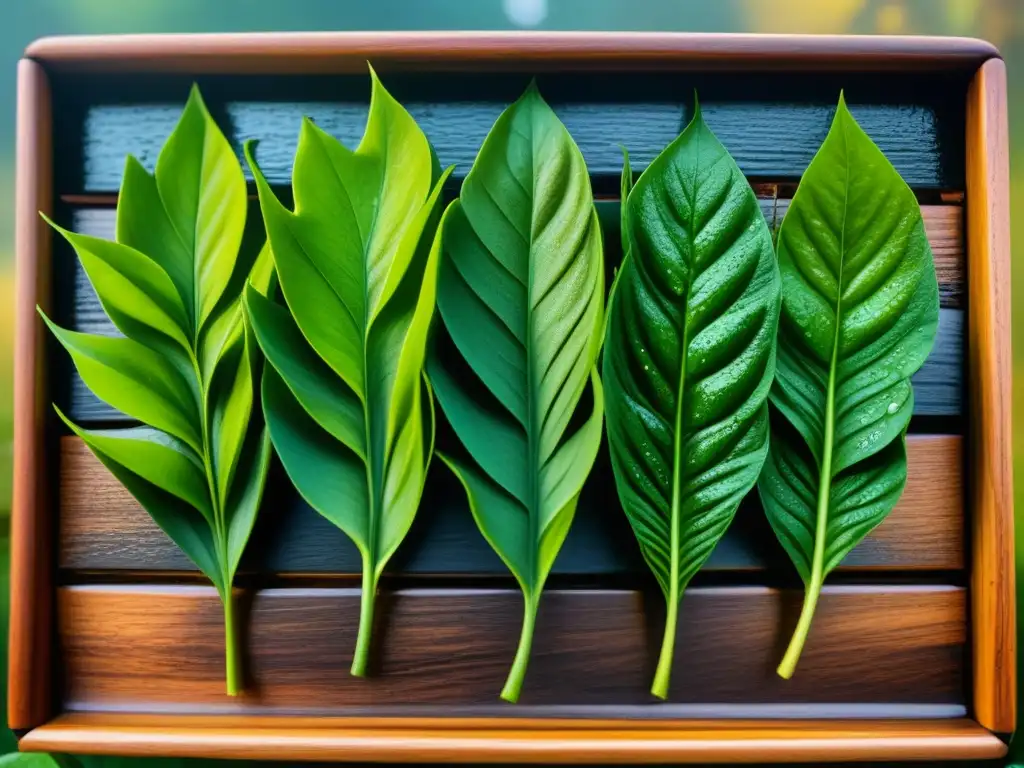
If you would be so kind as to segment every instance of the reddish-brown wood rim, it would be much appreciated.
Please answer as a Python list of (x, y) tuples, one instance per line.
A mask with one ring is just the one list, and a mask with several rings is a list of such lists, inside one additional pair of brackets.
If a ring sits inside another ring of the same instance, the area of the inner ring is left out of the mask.
[(133, 756), (213, 757), (243, 759), (336, 760), (351, 762), (463, 763), (560, 763), (564, 764), (735, 763), (908, 760), (1001, 758), (1006, 752), (1005, 743), (968, 719), (909, 721), (649, 721), (644, 723), (513, 720), (368, 719), (236, 718), (67, 714), (27, 734), (21, 741), (22, 750)]
[[(411, 761), (530, 762), (756, 762), (778, 760), (983, 759), (1003, 756), (1006, 746), (989, 731), (1008, 732), (1015, 726), (1015, 651), (1010, 411), (1008, 162), (1005, 68), (996, 49), (984, 41), (956, 38), (645, 34), (630, 33), (437, 33), (323, 33), (216, 35), (148, 35), (43, 38), (29, 46), (18, 70), (16, 246), (15, 432), (8, 715), (10, 727), (30, 730), (21, 743), (23, 750), (148, 755)], [(387, 726), (334, 721), (319, 728), (289, 720), (263, 724), (187, 721), (168, 716), (151, 721), (107, 715), (64, 715), (42, 726), (49, 716), (53, 584), (49, 560), (51, 547), (43, 468), (45, 396), (41, 331), (34, 305), (47, 306), (50, 250), (48, 233), (36, 213), (52, 209), (51, 118), (47, 71), (225, 74), (362, 72), (368, 57), (385, 69), (412, 65), (426, 70), (517, 67), (539, 62), (550, 68), (699, 68), (858, 70), (977, 70), (967, 102), (967, 200), (971, 440), (972, 623), (975, 714), (978, 720), (904, 721), (671, 723), (651, 737), (648, 728), (610, 724), (598, 734), (583, 725), (559, 728), (523, 719), (501, 728), (459, 720), (451, 729), (389, 721)]]
[(24, 54), (53, 68), (95, 72), (130, 71), (134, 73), (177, 72), (200, 74), (255, 74), (364, 72), (367, 58), (383, 68), (414, 65), (420, 68), (521, 68), (540, 61), (547, 67), (608, 68), (692, 66), (735, 69), (856, 69), (864, 71), (955, 68), (971, 71), (1000, 52), (988, 42), (971, 38), (908, 36), (839, 36), (637, 32), (517, 32), (439, 31), (435, 32), (330, 32), (134, 35), (46, 37), (31, 43)]
[(1016, 725), (1016, 650), (1011, 389), (1012, 376), (1010, 270), (1009, 153), (1006, 70), (1002, 60), (991, 60), (980, 66), (970, 86), (967, 101), (966, 141), (967, 304), (967, 367), (969, 424), (968, 505), (971, 540), (971, 624), (973, 631), (974, 714), (982, 725), (996, 732), (1012, 732)]
[(51, 568), (51, 527), (44, 466), (46, 397), (42, 325), (36, 313), (36, 306), (48, 307), (50, 270), (50, 234), (38, 211), (52, 212), (52, 157), (50, 92), (46, 74), (39, 63), (23, 59), (18, 66), (16, 197), (15, 221), (16, 287), (15, 333), (13, 491), (11, 521), (11, 580), (8, 676), (8, 725), (15, 729), (37, 726), (49, 716), (51, 665), (53, 586)]

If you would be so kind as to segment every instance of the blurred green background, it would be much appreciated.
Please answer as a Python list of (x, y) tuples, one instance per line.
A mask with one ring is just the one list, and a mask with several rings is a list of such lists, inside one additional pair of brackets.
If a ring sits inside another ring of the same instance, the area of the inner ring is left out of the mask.
[[(1016, 297), (1024, 294), (1024, 0), (0, 0), (0, 620), (6, 638), (8, 529), (11, 476), (14, 158), (16, 63), (26, 45), (39, 36), (61, 34), (317, 30), (458, 29), (639, 30), (664, 31), (899, 34), (978, 36), (998, 45), (1007, 63), (1010, 93), (1011, 168), (1014, 271), (1013, 288)], [(1014, 411), (1024, 415), (1024, 301), (1014, 306)], [(199, 766), (195, 761), (107, 759), (81, 761), (89, 768), (168, 768), (179, 765)], [(1024, 515), (1024, 418), (1015, 423), (1016, 510)], [(13, 734), (0, 727), (0, 755), (14, 748)], [(1024, 746), (1015, 743), (1014, 751), (1024, 763)], [(1018, 521), (1018, 540), (1024, 540), (1024, 522)], [(1018, 584), (1024, 585), (1024, 573), (1018, 565)], [(1024, 545), (1017, 548), (1024, 560)]]

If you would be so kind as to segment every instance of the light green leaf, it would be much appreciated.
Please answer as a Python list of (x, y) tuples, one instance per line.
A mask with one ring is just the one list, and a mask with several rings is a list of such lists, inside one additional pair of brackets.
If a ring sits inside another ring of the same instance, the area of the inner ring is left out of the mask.
[(209, 113), (197, 88), (193, 87), (181, 118), (158, 157), (155, 172), (156, 185), (168, 220), (190, 259), (192, 279), (192, 301), (196, 328), (200, 328), (215, 308), (230, 280), (241, 243), (246, 217), (246, 187), (243, 173), (232, 148)]
[(223, 352), (214, 374), (207, 394), (209, 413), (208, 419), (212, 434), (211, 457), (217, 482), (218, 499), (227, 499), (235, 469), (250, 422), (254, 397), (252, 371), (245, 349), (245, 337), (240, 325), (234, 340)]
[(779, 331), (778, 366), (770, 401), (781, 419), (773, 428), (772, 449), (758, 488), (770, 523), (806, 583), (805, 603), (794, 636), (778, 671), (784, 678), (792, 675), (808, 633), (824, 578), (865, 535), (883, 520), (898, 500), (906, 479), (905, 433), (913, 410), (912, 374), (920, 368), (932, 348), (939, 316), (938, 288), (933, 260), (916, 197), (889, 162), (854, 120), (841, 97), (831, 129), (802, 179), (778, 233), (777, 250), (782, 279), (782, 313)]
[(413, 120), (373, 76), (370, 115), (361, 145), (353, 152), (307, 120), (302, 124), (293, 172), (294, 212), (284, 207), (271, 190), (247, 146), (246, 153), (255, 178), (275, 266), (287, 311), (249, 292), (247, 300), (249, 322), (270, 363), (263, 373), (264, 405), (272, 440), (292, 481), (311, 506), (350, 535), (364, 557), (363, 606), (352, 672), (364, 675), (367, 661), (375, 590), (379, 576), (410, 527), (421, 496), (433, 440), (432, 403), (421, 382), (426, 337), (434, 304), (437, 253), (431, 248), (439, 214), (439, 195), (450, 168), (432, 184), (433, 168), (430, 145)]
[[(94, 454), (146, 510), (157, 524), (214, 584), (223, 596), (225, 586), (213, 533), (208, 519), (192, 501), (183, 501), (183, 497), (199, 495), (182, 459), (169, 455), (178, 452), (170, 439), (151, 431), (129, 430), (129, 437), (117, 437), (114, 431), (107, 433), (85, 431), (74, 425), (58, 410), (58, 414), (83, 439)], [(159, 475), (161, 468), (167, 476), (157, 484), (148, 479)], [(131, 461), (132, 469), (121, 463), (115, 456)], [(142, 456), (132, 458), (132, 450), (138, 451)], [(169, 492), (166, 487), (175, 484), (175, 492)], [(133, 470), (146, 471), (146, 477)]]
[(269, 431), (263, 424), (255, 423), (249, 429), (232, 483), (226, 507), (228, 570), (229, 579), (233, 578), (253, 529), (264, 489), (272, 451)]
[(39, 753), (13, 753), (0, 756), (0, 768), (61, 768), (61, 764), (53, 757), (47, 754)]
[[(604, 283), (601, 236), (588, 175), (581, 152), (533, 85), (497, 119), (463, 185), (461, 195), (446, 211), (440, 237), (443, 252), (438, 285), (438, 304), (448, 335), (454, 343), (453, 361), (440, 344), (427, 365), (438, 402), (470, 457), (444, 456), (465, 486), (478, 527), (521, 584), (526, 605), (520, 647), (502, 697), (517, 700), (527, 664), (536, 612), (542, 588), (572, 519), (580, 489), (593, 464), (600, 443), (602, 400), (594, 365), (601, 340)], [(580, 426), (574, 420), (588, 382), (594, 398), (591, 413)], [(469, 371), (456, 368), (460, 356)], [(478, 396), (481, 383), (490, 395)]]
[(194, 298), (193, 255), (187, 244), (187, 239), (177, 231), (167, 212), (155, 179), (134, 157), (128, 155), (118, 199), (115, 232), (117, 242), (145, 254), (166, 272), (177, 289), (188, 319), (189, 339), (194, 338), (196, 328)]
[(116, 243), (59, 230), (74, 246), (107, 314), (127, 338), (97, 337), (64, 330), (45, 320), (70, 354), (85, 384), (101, 399), (150, 428), (143, 432), (89, 433), (72, 426), (156, 520), (218, 587), (225, 610), (227, 692), (237, 694), (242, 678), (236, 644), (231, 583), (255, 520), (269, 461), (270, 442), (254, 401), (254, 385), (262, 370), (262, 356), (243, 315), (241, 296), (246, 283), (267, 293), (273, 281), (273, 262), (259, 219), (246, 229), (247, 195), (243, 172), (234, 153), (194, 87), (178, 124), (162, 150), (152, 176), (133, 158), (128, 158), (118, 202)]
[(110, 430), (85, 430), (72, 422), (55, 406), (60, 419), (97, 454), (101, 453), (135, 474), (141, 479), (173, 495), (192, 506), (208, 519), (212, 520), (210, 494), (200, 457), (184, 443), (155, 429), (144, 427)]
[(165, 271), (146, 255), (130, 247), (94, 237), (72, 233), (58, 226), (44, 215), (44, 219), (72, 245), (105, 311), (117, 328), (130, 338), (175, 358), (181, 367), (185, 366), (190, 348), (188, 319), (175, 286)]
[(117, 410), (180, 439), (201, 456), (202, 450), (195, 392), (179, 371), (164, 356), (129, 338), (97, 336), (66, 330), (55, 325), (40, 311), (49, 328), (71, 355), (84, 382), (94, 394)]
[(197, 88), (193, 87), (181, 118), (158, 157), (154, 176), (132, 157), (128, 158), (118, 204), (116, 232), (118, 242), (130, 246), (147, 255), (167, 272), (179, 292), (188, 317), (193, 339), (214, 310), (229, 283), (242, 242), (247, 206), (244, 176), (233, 150), (207, 109)]
[(740, 501), (754, 486), (768, 447), (767, 399), (775, 364), (775, 339), (779, 309), (779, 278), (770, 236), (754, 194), (737, 165), (704, 122), (698, 107), (690, 124), (646, 169), (630, 192), (623, 216), (630, 256), (621, 271), (609, 313), (603, 365), (609, 445), (618, 493), (641, 549), (667, 600), (667, 623), (652, 692), (663, 699), (668, 695), (679, 603), (686, 585), (710, 555), (732, 520)]

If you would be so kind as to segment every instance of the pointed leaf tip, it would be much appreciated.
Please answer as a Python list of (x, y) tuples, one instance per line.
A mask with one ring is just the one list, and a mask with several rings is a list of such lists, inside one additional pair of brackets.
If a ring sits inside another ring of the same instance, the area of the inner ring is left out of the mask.
[(695, 88), (693, 92), (694, 106), (694, 118), (701, 118), (701, 109), (697, 89)]
[(193, 82), (190, 88), (189, 95), (186, 104), (186, 110), (191, 106), (197, 107), (203, 115), (209, 116), (208, 109), (206, 105), (200, 89), (197, 83)]

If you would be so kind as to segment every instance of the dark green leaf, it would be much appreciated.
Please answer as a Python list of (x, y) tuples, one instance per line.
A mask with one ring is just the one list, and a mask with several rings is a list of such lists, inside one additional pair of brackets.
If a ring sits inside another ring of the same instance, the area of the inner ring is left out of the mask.
[(885, 157), (855, 121), (841, 98), (830, 132), (803, 177), (778, 233), (777, 248), (782, 280), (783, 306), (779, 332), (778, 367), (770, 401), (781, 417), (759, 486), (768, 519), (806, 584), (805, 603), (794, 637), (778, 671), (785, 678), (793, 673), (808, 632), (824, 578), (866, 534), (883, 520), (899, 498), (906, 480), (905, 432), (914, 407), (910, 377), (923, 363), (932, 348), (939, 315), (938, 289), (932, 256), (915, 196)]
[(647, 562), (664, 592), (668, 607), (666, 630), (652, 692), (665, 699), (668, 692), (679, 603), (686, 585), (709, 556), (734, 517), (739, 502), (754, 485), (768, 449), (767, 397), (775, 365), (775, 338), (779, 308), (779, 278), (769, 233), (752, 190), (733, 160), (704, 122), (698, 108), (689, 126), (646, 169), (630, 192), (623, 216), (630, 254), (620, 273), (609, 312), (603, 364), (609, 444), (619, 496)]

